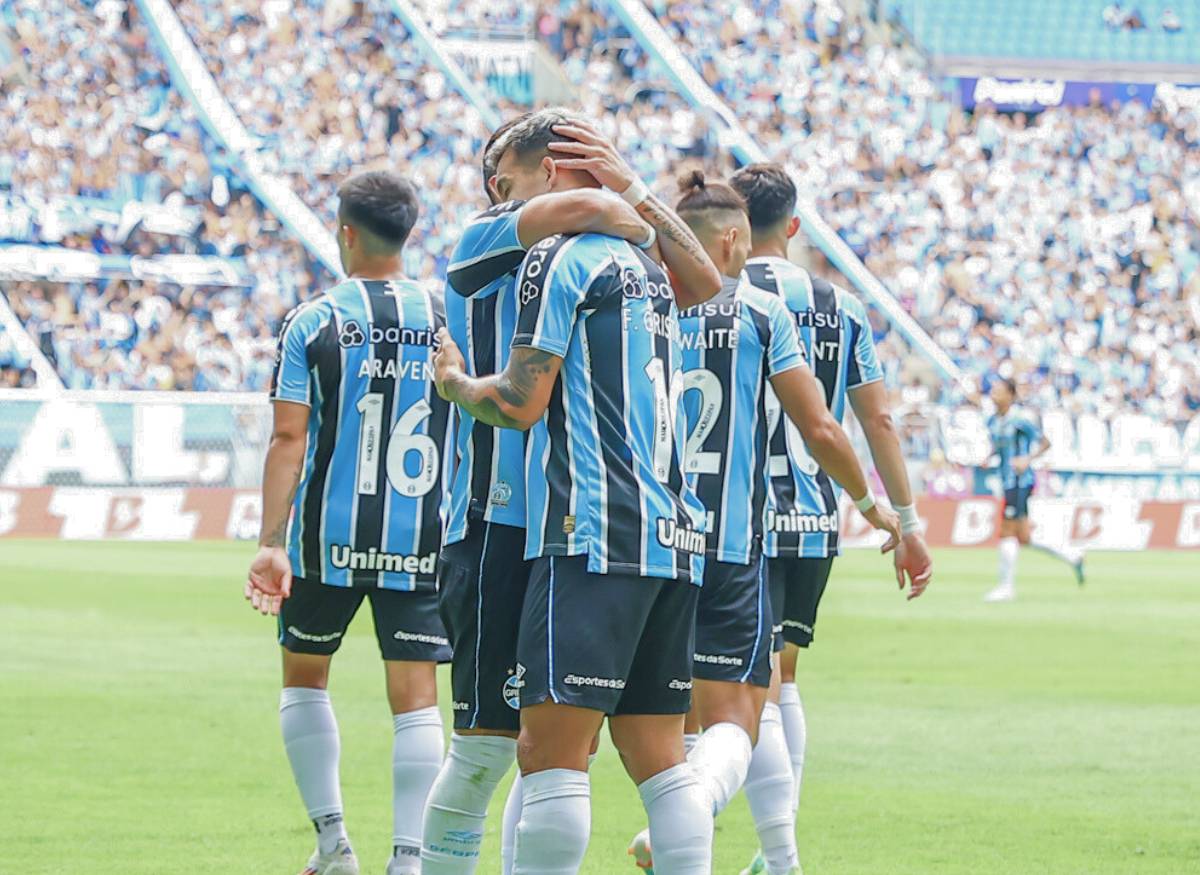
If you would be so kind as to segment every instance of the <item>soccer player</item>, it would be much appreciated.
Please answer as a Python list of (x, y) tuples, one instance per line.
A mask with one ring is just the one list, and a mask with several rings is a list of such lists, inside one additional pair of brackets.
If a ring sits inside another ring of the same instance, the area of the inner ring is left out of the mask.
[(393, 852), (387, 875), (417, 875), (420, 871), (420, 830), (426, 797), (443, 759), (443, 727), (436, 704), (435, 664), (449, 658), (448, 643), (437, 613), (436, 576), (444, 489), (451, 448), (450, 408), (432, 388), (432, 363), (438, 331), (445, 325), (441, 301), (401, 274), (401, 249), (419, 213), (417, 193), (407, 180), (383, 171), (353, 176), (340, 186), (337, 239), (347, 279), (317, 298), (295, 308), (283, 322), (270, 394), (274, 409), (274, 429), (264, 468), (261, 545), (249, 571), (246, 596), (263, 613), (278, 614), (279, 641), (283, 648), (282, 733), (294, 778), (317, 834), (317, 847), (302, 875), (353, 875), (360, 870), (344, 827), (338, 772), (340, 740), (327, 688), (331, 659), (364, 598), (369, 599), (384, 665), (394, 727), (393, 763), (394, 805)]
[[(634, 246), (607, 236), (549, 237), (528, 251), (517, 279), (518, 322), (510, 357), (503, 373), (482, 379), (468, 377), (462, 356), (449, 341), (438, 358), (439, 391), (478, 419), (503, 427), (532, 430), (526, 457), (526, 557), (534, 560), (517, 642), (521, 727), (518, 756), (524, 783), (524, 802), (516, 842), (514, 873), (574, 873), (580, 865), (590, 833), (589, 749), (606, 714), (614, 740), (647, 808), (659, 875), (710, 871), (712, 823), (706, 796), (684, 760), (682, 722), (689, 703), (695, 602), (704, 559), (703, 510), (685, 483), (681, 467), (683, 421), (677, 400), (682, 389), (674, 294), (664, 272)], [(511, 129), (498, 176), (537, 174), (551, 152), (537, 124)], [(703, 252), (685, 227), (669, 229), (674, 243)]]
[[(924, 542), (900, 445), (894, 428), (870, 328), (863, 306), (855, 297), (787, 261), (788, 242), (800, 226), (795, 214), (797, 190), (784, 168), (777, 164), (752, 164), (737, 171), (730, 184), (746, 199), (753, 245), (744, 271), (753, 285), (783, 299), (799, 329), (803, 347), (832, 414), (840, 422), (848, 398), (858, 418), (889, 499), (900, 518), (902, 537), (895, 556), (897, 581), (902, 589), (909, 579), (909, 600), (921, 596), (932, 577), (932, 562)], [(781, 421), (769, 439), (773, 508), (769, 513), (766, 542), (774, 617), (784, 640), (779, 707), (794, 774), (793, 816), (799, 799), (806, 741), (806, 725), (795, 676), (798, 651), (811, 645), (818, 609), (839, 545), (838, 490), (826, 472), (819, 468), (802, 438), (789, 422)], [(787, 864), (767, 846), (748, 871), (785, 872)], [(777, 812), (768, 819), (780, 820), (785, 813)]]
[[(692, 229), (724, 277), (722, 292), (709, 302), (681, 312), (680, 324), (684, 361), (684, 405), (689, 430), (684, 468), (709, 517), (710, 533), (696, 620), (694, 717), (704, 734), (687, 736), (688, 755), (718, 815), (746, 780), (755, 750), (759, 769), (746, 788), (753, 813), (779, 806), (790, 809), (792, 776), (782, 729), (777, 719), (763, 727), (774, 737), (760, 741), (760, 721), (771, 681), (772, 620), (762, 543), (767, 491), (767, 439), (772, 419), (784, 412), (799, 430), (817, 462), (857, 498), (865, 498), (870, 490), (849, 440), (826, 406), (824, 396), (806, 363), (791, 314), (779, 297), (756, 288), (740, 276), (750, 250), (751, 232), (744, 199), (725, 182), (707, 181), (701, 171), (692, 171), (681, 180), (682, 197), (675, 210)], [(866, 518), (891, 535), (891, 548), (900, 538), (898, 517), (876, 505), (867, 509)], [(764, 832), (764, 842), (772, 848), (781, 841), (790, 847), (789, 859), (796, 856), (791, 817)], [(641, 868), (653, 868), (648, 837), (643, 831), (630, 846)]]
[(1016, 383), (1012, 379), (998, 378), (992, 385), (990, 394), (996, 409), (987, 424), (994, 455), (997, 459), (1004, 496), (1003, 517), (1000, 524), (999, 559), (999, 579), (997, 585), (985, 595), (985, 601), (992, 602), (1012, 601), (1016, 596), (1015, 575), (1019, 549), (1022, 544), (1038, 549), (1070, 565), (1079, 584), (1084, 583), (1083, 552), (1067, 553), (1033, 541), (1028, 511), (1028, 501), (1036, 482), (1032, 463), (1048, 451), (1050, 443), (1043, 434), (1034, 417), (1015, 404), (1017, 393)]
[[(423, 875), (467, 875), (476, 869), (488, 802), (515, 758), (521, 676), (517, 664), (517, 634), (531, 563), (523, 560), (525, 541), (525, 436), (519, 431), (494, 427), (462, 409), (457, 436), (457, 464), (442, 568), (441, 611), (456, 655), (452, 663), (455, 729), (443, 768), (431, 792), (424, 830)], [(446, 298), (448, 329), (457, 346), (465, 352), (469, 376), (494, 374), (506, 367), (517, 318), (516, 271), (531, 246), (554, 233), (603, 233), (660, 251), (668, 266), (697, 286), (715, 291), (720, 279), (701, 249), (677, 243), (681, 222), (654, 202), (636, 207), (597, 187), (602, 183), (626, 192), (635, 177), (613, 148), (588, 125), (556, 108), (520, 116), (497, 130), (483, 151), (483, 184), (493, 204), (467, 226), (450, 260)], [(590, 160), (550, 156), (548, 144), (571, 139), (571, 132), (553, 130), (569, 122), (596, 152)], [(521, 799), (519, 779), (506, 806), (503, 851), (505, 870), (509, 871)], [(560, 167), (567, 160), (586, 162), (578, 168)]]

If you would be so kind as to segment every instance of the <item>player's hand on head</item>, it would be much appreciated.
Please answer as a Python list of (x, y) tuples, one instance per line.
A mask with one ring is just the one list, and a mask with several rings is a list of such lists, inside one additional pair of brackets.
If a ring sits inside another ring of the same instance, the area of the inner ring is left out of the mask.
[(261, 546), (251, 564), (244, 591), (245, 598), (250, 602), (253, 608), (265, 615), (278, 615), (282, 602), (291, 594), (292, 576), (290, 561), (284, 548), (279, 546)]
[(465, 360), (460, 350), (451, 337), (447, 329), (440, 328), (437, 335), (438, 348), (434, 355), (434, 380), (440, 396), (446, 401), (454, 401), (448, 385), (465, 372)]
[(876, 529), (889, 534), (888, 540), (881, 546), (881, 553), (887, 553), (895, 549), (901, 540), (899, 516), (894, 511), (876, 504), (864, 514), (865, 519)]
[(932, 579), (932, 559), (925, 541), (919, 533), (914, 532), (902, 537), (895, 552), (894, 563), (898, 585), (901, 590), (905, 587), (906, 577), (909, 586), (908, 601), (921, 596)]
[(578, 121), (567, 124), (555, 125), (552, 130), (557, 134), (569, 139), (550, 143), (549, 148), (555, 155), (555, 164), (562, 169), (581, 170), (591, 173), (598, 183), (618, 193), (625, 192), (634, 182), (637, 176), (609, 139), (588, 123)]

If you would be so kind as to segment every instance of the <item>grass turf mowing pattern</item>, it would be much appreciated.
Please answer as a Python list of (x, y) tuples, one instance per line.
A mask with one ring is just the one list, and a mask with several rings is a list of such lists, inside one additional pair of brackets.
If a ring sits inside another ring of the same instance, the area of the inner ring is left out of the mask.
[[(799, 833), (808, 875), (843, 873), (1200, 873), (1200, 554), (1093, 554), (1087, 588), (1076, 589), (1069, 570), (1038, 554), (1021, 554), (1017, 603), (985, 606), (980, 597), (993, 582), (994, 551), (940, 551), (935, 584), (923, 599), (906, 604), (891, 585), (885, 559), (857, 551), (838, 561), (823, 605), (816, 644), (802, 658), (800, 683), (809, 725), (808, 761)], [(0, 542), (0, 773), (5, 789), (0, 815), (9, 837), (3, 873), (291, 873), (300, 869), (314, 842), (291, 779), (277, 729), (278, 658), (271, 622), (251, 612), (240, 597), (250, 546), (224, 543), (154, 544)], [(348, 828), (366, 873), (382, 873), (390, 843), (390, 722), (369, 614), (357, 620), (334, 665), (331, 690), (343, 738), (342, 772)], [(593, 769), (593, 833), (583, 873), (634, 872), (624, 847), (643, 824), (640, 802), (607, 741)], [(738, 798), (718, 820), (714, 872), (725, 875), (745, 866), (757, 844), (744, 799)], [(480, 873), (496, 873), (503, 787), (492, 805)]]

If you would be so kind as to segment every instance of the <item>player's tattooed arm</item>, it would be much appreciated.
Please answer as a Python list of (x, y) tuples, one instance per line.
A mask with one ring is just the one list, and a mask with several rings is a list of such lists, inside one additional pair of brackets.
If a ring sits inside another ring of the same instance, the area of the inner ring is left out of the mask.
[[(672, 275), (678, 305), (682, 310), (708, 300), (721, 290), (721, 275), (690, 228), (660, 199), (650, 194), (636, 206), (636, 213), (656, 231), (663, 262)], [(554, 131), (568, 140), (551, 143), (549, 149), (564, 156), (554, 160), (559, 168), (587, 171), (601, 184), (616, 192), (626, 191), (638, 178), (610, 141), (594, 127), (582, 120), (573, 123), (555, 126)]]
[(434, 361), (436, 386), (441, 397), (459, 406), (480, 421), (493, 426), (521, 430), (528, 430), (544, 415), (563, 359), (544, 351), (527, 347), (514, 347), (503, 373), (475, 379), (467, 375), (462, 353), (443, 328), (439, 333), (440, 346)]
[(285, 549), (286, 535), (292, 504), (301, 475), (306, 448), (309, 409), (306, 405), (284, 401), (275, 401), (273, 433), (264, 465), (262, 493), (262, 520), (258, 552), (250, 567), (245, 588), (245, 598), (262, 614), (277, 614), (283, 599), (289, 597), (291, 586), (291, 568)]

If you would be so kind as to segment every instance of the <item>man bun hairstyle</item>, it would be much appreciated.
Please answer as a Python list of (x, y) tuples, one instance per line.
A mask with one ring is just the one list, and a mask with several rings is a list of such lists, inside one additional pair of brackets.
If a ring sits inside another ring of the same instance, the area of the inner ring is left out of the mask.
[(338, 188), (339, 206), (339, 218), (352, 225), (367, 232), (388, 246), (397, 249), (403, 246), (417, 220), (420, 210), (416, 189), (407, 178), (388, 171), (375, 170), (358, 173), (344, 181)]
[(681, 197), (675, 208), (679, 214), (688, 213), (705, 212), (714, 210), (747, 212), (747, 205), (743, 197), (729, 184), (722, 180), (708, 181), (703, 170), (698, 168), (687, 171), (680, 176), (677, 181)]
[(798, 197), (796, 186), (783, 166), (777, 163), (758, 163), (744, 166), (732, 176), (730, 183), (744, 198), (748, 207), (751, 229), (757, 231), (773, 228), (794, 214)]

